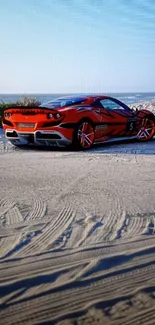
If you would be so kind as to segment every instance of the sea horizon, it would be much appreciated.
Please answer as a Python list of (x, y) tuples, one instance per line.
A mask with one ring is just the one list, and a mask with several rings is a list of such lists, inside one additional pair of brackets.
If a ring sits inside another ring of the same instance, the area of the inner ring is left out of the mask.
[(18, 100), (23, 96), (34, 97), (42, 103), (48, 102), (49, 101), (57, 97), (67, 96), (71, 95), (78, 95), (76, 96), (83, 95), (89, 95), (96, 94), (96, 95), (100, 94), (107, 95), (118, 98), (120, 100), (129, 105), (132, 104), (140, 102), (151, 101), (149, 100), (155, 99), (155, 92), (103, 92), (98, 92), (76, 93), (71, 92), (69, 93), (28, 93), (24, 92), (26, 93), (0, 93), (0, 102), (4, 102), (4, 103), (8, 102), (12, 102)]

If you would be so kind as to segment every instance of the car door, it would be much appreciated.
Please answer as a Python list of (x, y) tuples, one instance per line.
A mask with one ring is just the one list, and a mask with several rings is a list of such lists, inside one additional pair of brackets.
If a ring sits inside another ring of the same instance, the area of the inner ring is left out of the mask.
[[(105, 136), (109, 138), (124, 137), (128, 137), (132, 136), (135, 130), (136, 124), (136, 119), (132, 110), (127, 106), (118, 100), (109, 98), (103, 98), (105, 99), (100, 99), (97, 104), (98, 108), (98, 112), (100, 115), (100, 129), (99, 126), (96, 130), (96, 138), (98, 138), (102, 136)], [(101, 136), (101, 129), (103, 125), (103, 131)]]

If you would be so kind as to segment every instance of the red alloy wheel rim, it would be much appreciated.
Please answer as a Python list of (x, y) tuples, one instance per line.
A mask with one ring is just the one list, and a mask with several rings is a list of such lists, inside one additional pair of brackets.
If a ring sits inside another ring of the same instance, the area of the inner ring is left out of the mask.
[(150, 139), (154, 135), (155, 127), (153, 120), (146, 118), (147, 119), (143, 119), (141, 128), (139, 132), (138, 131), (138, 136), (140, 141), (146, 141)]
[(94, 141), (94, 130), (92, 125), (88, 122), (83, 122), (80, 126), (78, 130), (78, 139), (80, 143), (80, 146), (87, 149), (91, 147)]

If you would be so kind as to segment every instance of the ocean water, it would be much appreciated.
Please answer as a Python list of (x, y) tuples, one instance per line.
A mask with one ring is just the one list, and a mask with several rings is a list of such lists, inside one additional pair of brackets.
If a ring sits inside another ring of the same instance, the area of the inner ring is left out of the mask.
[[(153, 99), (155, 99), (155, 92), (140, 93), (136, 92), (138, 93), (104, 93), (104, 95), (108, 95), (116, 98), (128, 105), (140, 102), (149, 101)], [(40, 101), (42, 103), (48, 102), (49, 101), (55, 98), (64, 96), (69, 95), (83, 95), (78, 93), (79, 94), (74, 93), (76, 94), (0, 94), (0, 102), (10, 102), (15, 101), (19, 99), (23, 96), (34, 97)]]

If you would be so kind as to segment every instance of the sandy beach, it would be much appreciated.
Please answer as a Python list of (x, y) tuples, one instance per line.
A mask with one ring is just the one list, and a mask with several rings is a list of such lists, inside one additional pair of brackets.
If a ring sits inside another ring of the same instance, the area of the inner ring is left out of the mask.
[[(116, 325), (155, 324), (155, 222), (155, 139), (147, 143), (131, 142), (118, 143), (107, 145), (99, 145), (86, 152), (75, 152), (64, 149), (18, 149), (7, 143), (1, 129), (0, 134), (0, 325), (30, 324), (93, 325), (99, 324)], [(148, 109), (155, 110), (155, 100), (149, 103), (137, 103)]]

